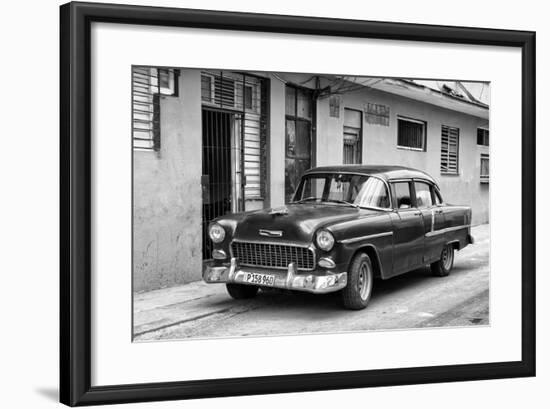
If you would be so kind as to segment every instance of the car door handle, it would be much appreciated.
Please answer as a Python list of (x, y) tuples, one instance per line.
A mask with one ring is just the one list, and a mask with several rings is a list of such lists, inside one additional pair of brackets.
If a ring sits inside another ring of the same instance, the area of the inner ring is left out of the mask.
[(417, 216), (421, 216), (422, 214), (422, 212), (415, 212), (414, 215)]
[(444, 213), (443, 212), (443, 210), (439, 209), (434, 212), (438, 214)]

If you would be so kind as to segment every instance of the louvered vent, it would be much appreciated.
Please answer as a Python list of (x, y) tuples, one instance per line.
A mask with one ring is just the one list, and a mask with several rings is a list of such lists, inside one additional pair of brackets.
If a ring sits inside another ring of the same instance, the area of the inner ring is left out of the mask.
[(443, 125), (442, 127), (441, 140), (441, 164), (440, 169), (442, 174), (458, 174), (459, 172), (458, 162), (459, 158), (459, 129)]

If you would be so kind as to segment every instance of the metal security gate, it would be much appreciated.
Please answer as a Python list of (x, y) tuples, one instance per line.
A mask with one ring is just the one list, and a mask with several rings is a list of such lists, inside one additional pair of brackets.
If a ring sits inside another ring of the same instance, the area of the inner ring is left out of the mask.
[(208, 225), (215, 218), (230, 213), (258, 209), (264, 207), (266, 177), (267, 101), (267, 80), (248, 75), (216, 71), (202, 72), (201, 82), (202, 112), (202, 130), (203, 148), (202, 152), (203, 230), (203, 259), (211, 258), (211, 243), (207, 234)]
[(202, 131), (203, 149), (202, 172), (203, 220), (203, 254), (206, 259), (211, 257), (211, 243), (207, 235), (207, 228), (210, 221), (235, 209), (240, 210), (238, 202), (234, 204), (234, 197), (232, 175), (232, 166), (235, 160), (235, 154), (233, 146), (235, 121), (234, 114), (226, 112), (203, 109), (202, 114)]

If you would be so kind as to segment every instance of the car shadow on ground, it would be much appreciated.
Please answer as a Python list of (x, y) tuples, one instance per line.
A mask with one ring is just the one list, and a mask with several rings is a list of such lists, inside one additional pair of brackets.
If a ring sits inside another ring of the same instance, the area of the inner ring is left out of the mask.
[[(337, 310), (341, 310), (341, 292), (325, 294), (313, 294), (305, 292), (287, 290), (270, 288), (263, 288), (254, 299), (246, 300), (233, 300), (229, 298), (220, 299), (214, 302), (221, 307), (234, 306), (250, 307), (250, 309), (255, 309), (259, 308), (266, 309), (275, 308), (279, 309), (296, 308), (302, 308), (315, 310), (321, 312), (325, 312)], [(417, 269), (395, 277), (385, 280), (379, 278), (375, 279), (371, 301), (375, 302), (387, 296), (403, 291), (412, 291), (417, 287), (423, 286), (429, 281), (435, 281), (449, 279), (449, 277), (437, 277), (433, 276), (429, 267)], [(466, 273), (470, 270), (467, 266), (454, 266), (451, 276), (456, 276)]]

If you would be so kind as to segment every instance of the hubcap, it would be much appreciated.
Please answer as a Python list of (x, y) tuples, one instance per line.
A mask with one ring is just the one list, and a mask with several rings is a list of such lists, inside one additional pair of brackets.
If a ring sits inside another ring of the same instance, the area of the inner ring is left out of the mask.
[(446, 269), (444, 270), (448, 270), (451, 268), (453, 260), (453, 250), (451, 246), (446, 246), (443, 250), (441, 258), (443, 267)]
[(370, 288), (371, 284), (369, 278), (369, 270), (367, 265), (363, 264), (360, 269), (359, 273), (358, 284), (359, 292), (361, 299), (365, 300), (368, 296), (370, 292)]

